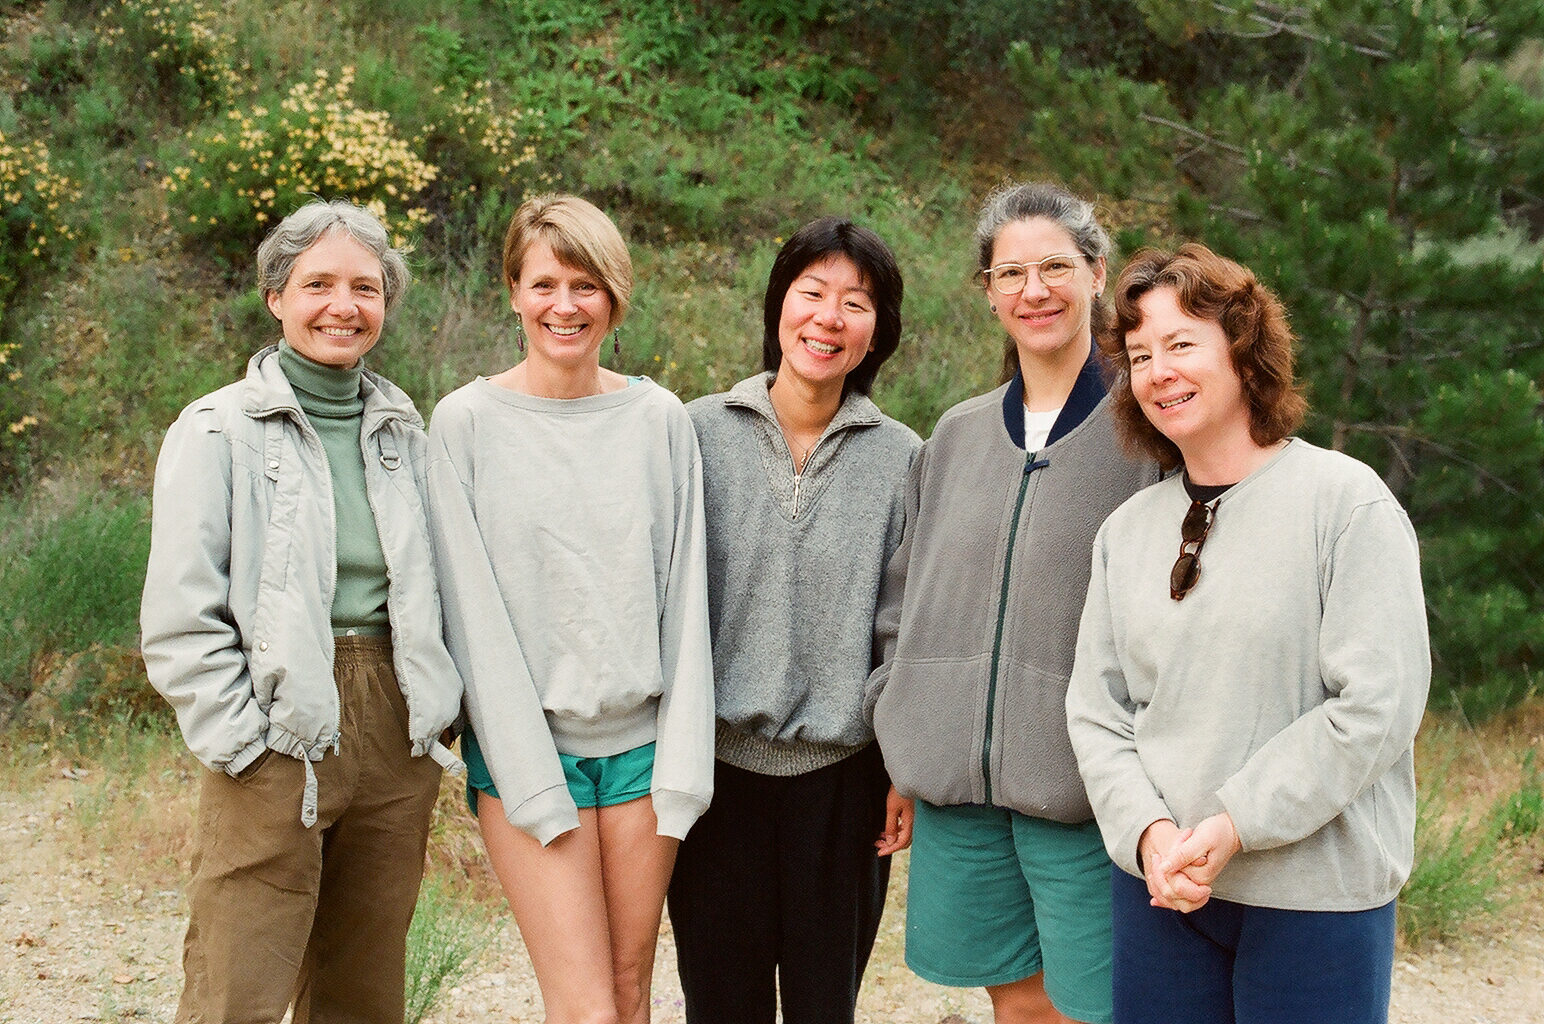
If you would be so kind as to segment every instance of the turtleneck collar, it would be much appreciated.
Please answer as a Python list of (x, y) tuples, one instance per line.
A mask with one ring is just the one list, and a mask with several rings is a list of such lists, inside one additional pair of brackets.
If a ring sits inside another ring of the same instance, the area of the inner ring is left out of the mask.
[(307, 358), (293, 349), (287, 341), (281, 340), (278, 347), (280, 367), (291, 385), (302, 408), (309, 416), (350, 417), (361, 415), (363, 409), (363, 399), (361, 394), (362, 360), (352, 368), (342, 369), (321, 364)]

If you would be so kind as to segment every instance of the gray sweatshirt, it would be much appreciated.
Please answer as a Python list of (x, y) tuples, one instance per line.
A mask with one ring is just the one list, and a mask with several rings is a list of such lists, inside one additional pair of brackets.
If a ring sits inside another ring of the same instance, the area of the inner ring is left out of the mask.
[(1043, 449), (1024, 451), (1022, 384), (1018, 379), (953, 408), (942, 417), (912, 468), (906, 536), (887, 570), (875, 629), (885, 657), (870, 678), (868, 700), (887, 768), (899, 792), (938, 805), (989, 804), (1052, 820), (1077, 824), (1093, 817), (1066, 731), (1065, 696), (1088, 577), (1088, 555), (1096, 529), (1110, 511), (1158, 475), (1154, 464), (1131, 461), (1120, 449), (1095, 360), (1090, 359)]
[(1243, 844), (1212, 887), (1218, 897), (1250, 905), (1310, 911), (1356, 911), (1382, 906), (1395, 896), (1412, 866), (1415, 801), (1412, 748), (1429, 684), (1430, 657), (1416, 537), (1405, 513), (1376, 474), (1358, 461), (1295, 439), (1274, 459), (1223, 494), (1199, 557), (1202, 575), (1182, 602), (1169, 598), (1168, 581), (1189, 499), (1178, 476), (1142, 491), (1113, 514), (1099, 533), (1067, 707), (1073, 742), (1109, 853), (1118, 866), (1140, 878), (1136, 842), (1149, 823), (1169, 817), (1183, 829), (1226, 809)]
[(773, 375), (764, 372), (741, 382), (727, 392), (698, 399), (686, 406), (698, 433), (703, 458), (718, 757), (740, 768), (775, 776), (811, 771), (849, 756), (874, 738), (863, 712), (864, 685), (873, 665), (873, 621), (883, 566), (900, 541), (905, 521), (903, 483), (920, 441), (912, 430), (885, 416), (865, 395), (849, 394), (797, 475), (767, 394)]
[(431, 422), (429, 475), (432, 538), (444, 605), (447, 644), (466, 683), (465, 706), (510, 821), (545, 844), (579, 823), (557, 754), (599, 758), (656, 742), (651, 792), (660, 834), (682, 838), (708, 804), (712, 789), (713, 713), (700, 465), (695, 433), (679, 399), (647, 379), (618, 392), (570, 400), (532, 398), (479, 378), (441, 400)]

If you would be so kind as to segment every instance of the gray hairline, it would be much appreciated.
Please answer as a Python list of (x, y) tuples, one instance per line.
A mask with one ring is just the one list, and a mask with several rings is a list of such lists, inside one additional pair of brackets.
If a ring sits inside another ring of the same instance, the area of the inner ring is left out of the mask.
[(411, 274), (401, 251), (391, 246), (385, 227), (373, 213), (345, 199), (326, 200), (314, 199), (287, 216), (269, 232), (257, 249), (257, 285), (262, 296), (283, 290), (299, 257), (326, 235), (338, 231), (346, 233), (379, 260), (382, 271), (383, 296), (387, 313), (395, 307), (411, 280)]
[(1028, 182), (1001, 186), (988, 195), (983, 204), (975, 232), (979, 269), (987, 269), (997, 237), (1004, 227), (1017, 221), (1043, 217), (1056, 223), (1066, 231), (1084, 256), (1094, 262), (1109, 257), (1112, 247), (1108, 234), (1099, 223), (1093, 204), (1058, 186), (1042, 182)]

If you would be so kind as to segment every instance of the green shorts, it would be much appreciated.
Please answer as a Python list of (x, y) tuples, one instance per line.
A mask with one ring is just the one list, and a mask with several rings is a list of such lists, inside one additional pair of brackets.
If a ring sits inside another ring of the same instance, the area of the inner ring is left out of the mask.
[[(569, 791), (577, 807), (604, 807), (624, 803), (650, 794), (655, 744), (651, 743), (606, 757), (576, 757), (559, 753)], [(477, 792), (483, 792), (495, 798), (499, 796), (475, 735), (469, 727), (461, 736), (461, 755), (467, 769), (467, 802), (474, 816), (477, 812)]]
[(1000, 808), (971, 805), (939, 807), (918, 800), (916, 805), (908, 884), (905, 960), (914, 973), (937, 984), (974, 987), (1007, 984), (1044, 972), (1045, 990), (1058, 1011), (1074, 1020), (1103, 1024), (1112, 1021), (1112, 950), (1109, 860), (1096, 824), (1067, 825)]

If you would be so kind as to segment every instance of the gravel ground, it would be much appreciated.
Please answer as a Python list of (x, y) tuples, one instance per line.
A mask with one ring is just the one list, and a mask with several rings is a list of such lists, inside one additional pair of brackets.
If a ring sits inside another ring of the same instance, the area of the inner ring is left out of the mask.
[[(71, 798), (71, 782), (62, 779), (37, 792), (0, 792), (0, 925), (0, 1024), (64, 1024), (77, 1021), (170, 1021), (181, 979), (178, 961), (185, 909), (177, 882), (164, 882), (165, 867), (139, 872), (117, 860), (86, 855), (93, 821), (81, 816)], [(1468, 941), (1399, 955), (1395, 968), (1392, 1022), (1407, 1024), (1538, 1024), (1544, 1017), (1544, 875), (1524, 881), (1509, 910)], [(990, 1006), (981, 991), (940, 988), (917, 980), (900, 963), (904, 869), (898, 864), (892, 902), (864, 988), (859, 1020), (879, 1024), (988, 1024)], [(541, 1021), (540, 1000), (516, 929), (508, 923), (428, 1020), (436, 1024)], [(684, 1022), (668, 920), (662, 934), (654, 985), (655, 1023)], [(185, 799), (156, 813), (186, 816)]]

